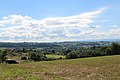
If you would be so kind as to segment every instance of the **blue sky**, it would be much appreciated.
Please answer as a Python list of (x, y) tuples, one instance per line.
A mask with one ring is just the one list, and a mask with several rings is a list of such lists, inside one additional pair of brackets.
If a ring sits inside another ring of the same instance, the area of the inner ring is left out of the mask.
[(0, 0), (0, 33), (1, 31), (0, 37), (0, 41), (11, 42), (19, 42), (23, 41), (36, 42), (45, 42), (64, 41), (71, 41), (90, 40), (109, 39), (120, 39), (120, 25), (119, 21), (120, 17), (120, 10), (119, 8), (120, 4), (120, 0), (71, 0), (12, 0), (14, 1), (6, 0)]

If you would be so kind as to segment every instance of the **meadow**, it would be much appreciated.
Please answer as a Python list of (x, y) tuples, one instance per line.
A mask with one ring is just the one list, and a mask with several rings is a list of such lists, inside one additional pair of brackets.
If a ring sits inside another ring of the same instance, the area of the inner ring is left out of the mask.
[(65, 56), (61, 55), (49, 54), (47, 54), (46, 57), (49, 58), (59, 58), (62, 57), (60, 58), (65, 59)]
[(116, 55), (114, 56), (105, 56), (99, 57), (81, 58), (75, 59), (63, 60), (47, 61), (31, 62), (32, 61), (25, 62), (21, 62), (18, 64), (10, 64), (0, 63), (0, 80), (120, 80), (120, 55)]

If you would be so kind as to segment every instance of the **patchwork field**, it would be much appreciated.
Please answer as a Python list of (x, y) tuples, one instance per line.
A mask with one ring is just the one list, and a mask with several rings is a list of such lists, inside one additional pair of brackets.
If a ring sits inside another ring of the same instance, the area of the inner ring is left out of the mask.
[(110, 56), (100, 57), (84, 58), (80, 59), (82, 58), (77, 59), (65, 60), (48, 61), (36, 62), (26, 62), (18, 64), (1, 64), (0, 62), (0, 80), (120, 80), (120, 55), (115, 55), (117, 56)]

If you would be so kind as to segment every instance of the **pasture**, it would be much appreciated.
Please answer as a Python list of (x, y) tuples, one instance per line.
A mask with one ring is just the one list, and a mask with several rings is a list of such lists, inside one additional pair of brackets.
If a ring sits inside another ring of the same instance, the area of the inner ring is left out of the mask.
[(82, 58), (77, 59), (63, 60), (49, 61), (33, 62), (29, 62), (17, 64), (1, 64), (0, 62), (0, 80), (120, 80), (120, 55), (116, 55), (114, 56), (106, 56), (100, 57)]
[(60, 58), (60, 56), (63, 60), (65, 57), (65, 56), (60, 55), (48, 54), (47, 53), (46, 57), (49, 58)]

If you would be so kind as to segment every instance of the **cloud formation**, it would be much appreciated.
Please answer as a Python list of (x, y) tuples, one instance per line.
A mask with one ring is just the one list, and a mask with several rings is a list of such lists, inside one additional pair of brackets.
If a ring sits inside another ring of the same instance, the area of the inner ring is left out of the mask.
[[(57, 17), (51, 18), (53, 17), (46, 18), (39, 20), (33, 19), (32, 17), (28, 16), (16, 15), (12, 15), (3, 17), (0, 21), (0, 41), (11, 41), (15, 42), (24, 41), (45, 42), (52, 41), (64, 41), (79, 40), (102, 39), (106, 39), (112, 37), (110, 36), (114, 36), (114, 38), (120, 37), (120, 29), (114, 29), (107, 31), (101, 31), (99, 30), (104, 28), (100, 25), (91, 26), (91, 24), (95, 23), (94, 19), (100, 15), (104, 10), (106, 8), (104, 8), (97, 9), (99, 10), (83, 13), (79, 15), (70, 16), (66, 17)], [(118, 37), (115, 37), (116, 36)]]

